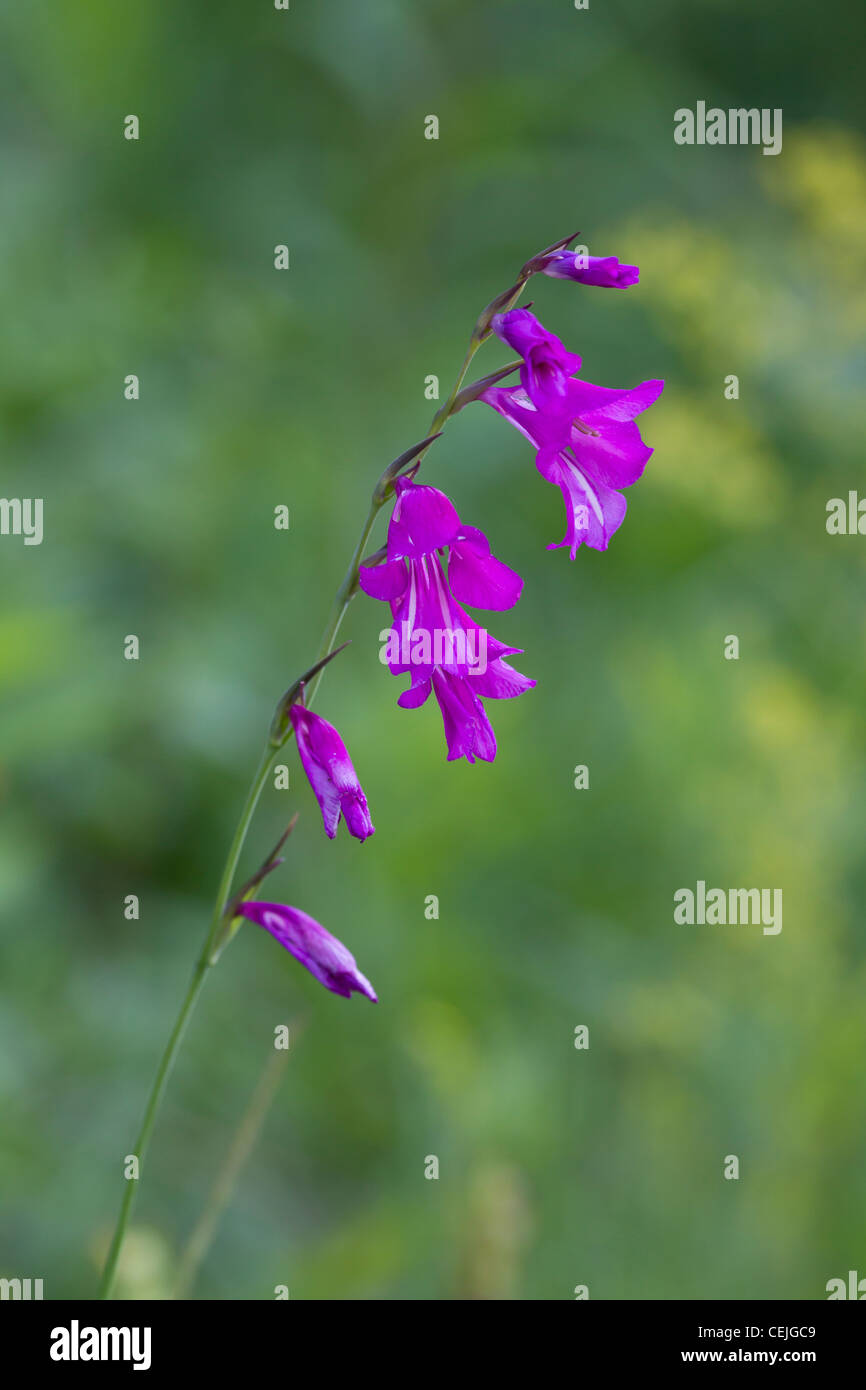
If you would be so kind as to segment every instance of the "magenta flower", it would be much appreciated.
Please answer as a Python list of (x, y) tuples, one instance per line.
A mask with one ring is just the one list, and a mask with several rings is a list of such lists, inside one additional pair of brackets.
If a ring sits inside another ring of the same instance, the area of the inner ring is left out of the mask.
[(617, 391), (572, 381), (569, 396), (574, 413), (573, 421), (552, 420), (537, 409), (523, 388), (492, 388), (480, 397), (518, 428), (536, 449), (536, 467), (547, 480), (561, 488), (566, 507), (566, 532), (562, 541), (548, 545), (549, 550), (567, 544), (572, 560), (582, 542), (603, 551), (624, 519), (627, 503), (619, 489), (632, 485), (640, 477), (653, 449), (644, 444), (632, 417), (651, 405), (663, 389), (663, 381), (649, 381), (631, 390)]
[(300, 758), (323, 815), (325, 829), (329, 838), (335, 837), (341, 813), (351, 834), (362, 841), (374, 833), (367, 801), (348, 753), (335, 727), (299, 703), (293, 703), (289, 712), (297, 741)]
[(558, 415), (567, 414), (570, 409), (568, 392), (571, 378), (580, 368), (581, 358), (567, 350), (560, 339), (546, 329), (529, 309), (513, 309), (507, 313), (496, 315), (490, 323), (496, 335), (523, 358), (520, 374), (521, 385), (539, 410)]
[(562, 278), (593, 286), (624, 288), (639, 283), (639, 267), (632, 265), (621, 264), (616, 257), (595, 257), (583, 255), (571, 249), (560, 249), (550, 254), (539, 267), (542, 273), (554, 278)]
[[(397, 699), (402, 708), (420, 707), (433, 690), (442, 712), (449, 758), (493, 760), (496, 750), (496, 739), (481, 698), (515, 698), (536, 683), (510, 667), (503, 658), (521, 652), (498, 641), (466, 614), (461, 603), (497, 611), (513, 607), (520, 595), (523, 579), (492, 554), (486, 535), (475, 528), (463, 525), (451, 501), (440, 490), (400, 477), (395, 484), (396, 500), (389, 527), (386, 562), (360, 567), (359, 584), (369, 596), (390, 603), (393, 621), (382, 657), (394, 675), (411, 674), (410, 686)], [(448, 550), (447, 576), (442, 553)]]
[(479, 396), (525, 435), (536, 450), (536, 464), (543, 477), (561, 488), (566, 507), (567, 526), (563, 540), (547, 548), (568, 545), (573, 560), (581, 543), (604, 550), (627, 512), (621, 489), (637, 481), (653, 451), (643, 441), (633, 418), (654, 403), (665, 385), (659, 380), (645, 382), (633, 389), (613, 390), (582, 381), (572, 375), (580, 361), (527, 310), (516, 310), (492, 320), (496, 334), (523, 355), (520, 387), (490, 387)]
[(374, 1002), (378, 1002), (377, 996), (368, 979), (358, 970), (354, 957), (342, 943), (311, 917), (298, 909), (286, 905), (260, 902), (242, 902), (236, 912), (266, 930), (329, 990), (348, 999), (353, 991), (361, 993)]

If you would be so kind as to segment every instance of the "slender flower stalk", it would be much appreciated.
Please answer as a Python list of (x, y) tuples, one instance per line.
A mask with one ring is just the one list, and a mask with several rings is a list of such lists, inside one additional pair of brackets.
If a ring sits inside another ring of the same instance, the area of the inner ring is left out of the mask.
[[(272, 736), (262, 755), (251, 784), (223, 868), (214, 909), (206, 938), (153, 1081), (134, 1149), (139, 1165), (139, 1181), (127, 1180), (120, 1210), (102, 1273), (99, 1296), (103, 1301), (112, 1297), (120, 1257), (158, 1110), (189, 1022), (211, 968), (220, 956), (214, 949), (222, 932), (231, 938), (231, 926), (226, 934), (225, 919), (237, 868), (256, 809), (276, 757), (292, 733), (290, 722), (279, 743)], [(477, 349), (490, 334), (491, 305), (480, 318), (449, 396), (435, 414), (428, 437), (386, 469), (373, 494), (370, 506), (321, 639), (317, 659), (304, 697), (308, 709), (317, 693), (326, 660), (332, 655), (345, 614), (358, 589), (358, 576), (372, 531), (380, 511), (393, 492), (393, 482), (408, 466), (419, 466), (441, 428), (459, 407), (458, 397)], [(505, 312), (514, 305), (526, 282), (527, 274), (503, 298), (496, 311)]]
[[(188, 1023), (203, 986), (208, 966), (200, 960), (196, 966), (188, 989), (156, 1073), (134, 1150), (139, 1159), (140, 1171), (149, 1143), (159, 1106)], [(137, 1182), (127, 1179), (118, 1219), (103, 1270), (99, 1293), (100, 1299), (111, 1299), (118, 1263), (130, 1219)]]
[[(484, 532), (462, 524), (450, 500), (436, 489), (413, 482), (425, 456), (451, 416), (479, 398), (494, 408), (528, 437), (536, 449), (539, 472), (562, 488), (568, 519), (566, 539), (573, 557), (582, 540), (602, 550), (622, 520), (626, 506), (619, 490), (635, 482), (651, 452), (643, 443), (633, 419), (659, 395), (662, 382), (648, 382), (629, 391), (611, 391), (574, 379), (581, 360), (516, 303), (531, 276), (538, 273), (604, 287), (625, 287), (637, 283), (639, 270), (612, 257), (583, 260), (568, 250), (577, 233), (547, 247), (524, 264), (515, 283), (488, 304), (477, 320), (454, 386), (435, 414), (427, 437), (394, 460), (380, 475), (343, 581), (336, 594), (315, 662), (280, 698), (228, 852), (205, 940), (153, 1082), (135, 1146), (140, 1176), (162, 1097), (205, 979), (245, 919), (253, 921), (279, 942), (330, 991), (348, 998), (355, 991), (375, 1001), (375, 992), (345, 945), (305, 912), (286, 905), (253, 900), (263, 879), (282, 862), (278, 855), (295, 821), (257, 872), (236, 891), (237, 868), (263, 788), (279, 752), (293, 735), (331, 838), (341, 816), (359, 841), (374, 833), (366, 798), (338, 731), (310, 710), (326, 666), (342, 649), (335, 646), (345, 614), (359, 588), (391, 604), (396, 626), (421, 640), (422, 656), (390, 660), (392, 671), (413, 676), (399, 703), (411, 709), (434, 692), (442, 710), (449, 758), (492, 760), (497, 745), (480, 697), (500, 699), (518, 695), (535, 683), (509, 667), (503, 658), (518, 651), (492, 639), (466, 614), (460, 604), (502, 611), (517, 602), (523, 580), (493, 555)], [(464, 387), (476, 351), (494, 333), (520, 353), (520, 361)], [(100, 1297), (110, 1299), (138, 1184), (128, 1179), (102, 1277)], [(424, 656), (423, 643), (433, 618), (466, 645), (484, 637), (485, 664), (448, 652)], [(387, 548), (370, 555), (365, 554), (380, 510), (394, 501)], [(271, 1097), (268, 1086), (254, 1105), (257, 1125)], [(499, 385), (510, 373), (520, 369), (520, 387)]]
[[(188, 1024), (213, 962), (210, 958), (211, 949), (220, 927), (241, 852), (276, 751), (266, 749), (256, 770), (223, 869), (214, 912), (202, 952), (197, 961), (178, 1015), (156, 1072), (140, 1129), (133, 1150), (139, 1160), (139, 1181), (159, 1107)], [(111, 1298), (119, 1259), (131, 1214), (138, 1181), (127, 1179), (118, 1219), (102, 1273), (99, 1296), (103, 1300)]]

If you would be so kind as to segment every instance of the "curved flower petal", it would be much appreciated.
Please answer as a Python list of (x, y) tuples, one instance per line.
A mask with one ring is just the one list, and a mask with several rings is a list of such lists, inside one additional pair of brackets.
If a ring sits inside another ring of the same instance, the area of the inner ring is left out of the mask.
[(363, 592), (377, 600), (394, 602), (401, 597), (408, 583), (406, 564), (403, 560), (390, 560), (377, 565), (363, 564), (359, 567), (358, 576), (359, 585)]
[(496, 738), (482, 702), (472, 691), (464, 680), (436, 671), (433, 677), (433, 688), (442, 713), (449, 761), (464, 757), (472, 764), (476, 758), (491, 762), (496, 755)]
[(644, 443), (635, 422), (609, 423), (597, 436), (586, 435), (576, 430), (572, 433), (570, 450), (566, 451), (573, 455), (582, 471), (589, 472), (602, 483), (615, 488), (629, 486), (638, 480), (653, 452), (652, 448)]
[(370, 981), (358, 970), (354, 956), (341, 942), (310, 916), (298, 909), (286, 905), (260, 902), (243, 902), (238, 909), (238, 913), (266, 930), (329, 990), (348, 999), (353, 992), (359, 992), (374, 1002), (379, 1002)]
[(448, 567), (448, 582), (452, 593), (457, 600), (472, 607), (501, 611), (513, 607), (519, 599), (524, 581), (515, 571), (492, 555), (489, 542), (483, 532), (471, 527), (463, 527), (451, 546)]
[(541, 353), (551, 361), (556, 361), (564, 368), (573, 363), (579, 366), (581, 358), (569, 351), (557, 336), (545, 328), (536, 315), (526, 308), (515, 308), (503, 314), (495, 315), (491, 323), (494, 332), (504, 342), (526, 359), (534, 353)]
[(556, 450), (543, 450), (538, 453), (537, 467), (546, 479), (560, 487), (566, 506), (566, 532), (563, 541), (549, 545), (550, 550), (567, 544), (572, 560), (582, 542), (598, 550), (607, 549), (611, 537), (621, 524), (625, 515), (627, 504), (621, 493), (610, 487), (586, 468), (582, 468), (573, 460)]
[(567, 408), (567, 397), (569, 377), (580, 368), (581, 360), (579, 356), (568, 351), (559, 339), (545, 328), (528, 309), (514, 309), (505, 314), (495, 316), (492, 322), (493, 329), (502, 340), (521, 354), (524, 360), (520, 373), (522, 386), (537, 408), (558, 414)]
[(563, 428), (561, 420), (552, 421), (539, 410), (522, 386), (505, 388), (501, 387), (488, 388), (478, 399), (490, 405), (510, 423), (516, 427), (536, 448), (540, 446), (540, 433), (545, 427), (549, 430), (555, 428), (560, 434)]
[(606, 421), (630, 422), (637, 415), (651, 406), (659, 397), (664, 387), (664, 381), (656, 379), (644, 382), (634, 388), (619, 390), (601, 387), (575, 378), (570, 384), (569, 393), (575, 412), (584, 422), (602, 427)]
[(543, 273), (554, 278), (564, 278), (592, 286), (626, 288), (639, 282), (639, 267), (620, 263), (617, 257), (594, 257), (583, 255), (573, 250), (562, 249), (551, 254), (541, 268)]
[(413, 676), (413, 681), (409, 688), (400, 694), (397, 702), (400, 707), (407, 709), (420, 707), (425, 703), (431, 693), (432, 683), (431, 678), (418, 678)]
[(329, 838), (335, 837), (341, 812), (352, 835), (362, 841), (375, 832), (364, 793), (348, 753), (335, 727), (297, 702), (291, 706), (289, 713), (296, 737), (301, 761), (322, 812), (325, 829)]
[(488, 663), (486, 671), (470, 677), (472, 690), (478, 695), (487, 698), (514, 698), (535, 687), (536, 681), (511, 668), (504, 659), (498, 658)]
[(449, 544), (459, 530), (460, 519), (451, 501), (444, 493), (428, 485), (417, 484), (402, 476), (395, 484), (397, 496), (389, 526), (387, 547), (389, 560), (404, 558), (419, 558)]

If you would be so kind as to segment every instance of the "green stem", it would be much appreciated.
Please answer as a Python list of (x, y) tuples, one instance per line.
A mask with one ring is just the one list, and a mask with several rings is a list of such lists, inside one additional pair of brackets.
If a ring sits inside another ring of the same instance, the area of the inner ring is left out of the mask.
[(228, 903), (239, 859), (259, 800), (276, 754), (279, 750), (268, 745), (262, 755), (248, 792), (225, 863), (218, 890), (212, 919), (199, 964), (209, 966), (217, 963), (212, 954), (212, 948), (223, 921), (223, 916)]
[(208, 965), (200, 960), (197, 964), (181, 1008), (157, 1071), (134, 1150), (139, 1162), (139, 1178), (127, 1179), (119, 1216), (103, 1272), (99, 1295), (102, 1300), (111, 1298), (119, 1258), (125, 1237), (145, 1154), (154, 1124), (159, 1105), (188, 1022), (204, 983)]
[[(445, 424), (449, 417), (475, 354), (484, 339), (472, 337), (461, 367), (448, 398), (444, 404), (434, 415), (429, 432), (432, 434)], [(423, 458), (423, 454), (419, 457)]]
[(103, 1271), (99, 1295), (101, 1299), (111, 1299), (118, 1262), (130, 1219), (138, 1184), (142, 1175), (144, 1160), (160, 1103), (189, 1020), (207, 977), (211, 962), (209, 958), (212, 944), (220, 926), (240, 854), (273, 758), (275, 750), (267, 749), (263, 755), (249, 790), (228, 854), (221, 879), (213, 915), (203, 949), (194, 969), (189, 986), (156, 1073), (134, 1149), (139, 1171), (137, 1179), (127, 1179), (118, 1219)]
[[(153, 1083), (134, 1151), (138, 1160), (139, 1178), (127, 1180), (119, 1215), (102, 1275), (99, 1295), (102, 1300), (111, 1298), (121, 1251), (124, 1241), (144, 1160), (160, 1103), (189, 1020), (210, 969), (216, 962), (220, 947), (213, 953), (231, 891), (238, 863), (253, 816), (273, 762), (280, 749), (268, 745), (263, 754), (250, 787), (222, 872), (213, 915), (203, 947)], [(317, 660), (332, 651), (344, 617), (357, 590), (360, 566), (377, 517), (386, 499), (372, 502), (343, 581), (338, 591), (321, 641)], [(448, 398), (434, 415), (430, 433), (436, 432), (447, 422), (476, 352), (491, 331), (488, 325), (480, 332), (474, 332), (462, 364)], [(311, 704), (323, 674), (320, 670), (306, 692), (306, 704)], [(525, 286), (521, 281), (507, 303), (502, 305), (502, 313), (512, 306)], [(416, 458), (414, 467), (419, 465), (428, 450), (424, 449)]]
[[(361, 563), (371, 533), (382, 504), (372, 501), (345, 576), (337, 592), (327, 624), (321, 640), (316, 660), (321, 660), (333, 650), (341, 625), (352, 599), (357, 591), (357, 582)], [(308, 706), (312, 703), (324, 672), (324, 667), (316, 676), (306, 691), (305, 701)]]

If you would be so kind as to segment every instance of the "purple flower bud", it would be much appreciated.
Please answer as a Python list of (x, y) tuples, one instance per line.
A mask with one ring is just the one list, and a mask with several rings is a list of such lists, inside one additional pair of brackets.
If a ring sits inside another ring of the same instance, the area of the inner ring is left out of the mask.
[(617, 257), (591, 257), (566, 248), (550, 254), (539, 268), (545, 274), (554, 278), (564, 278), (592, 286), (624, 288), (639, 283), (639, 267), (620, 263)]
[(238, 908), (238, 914), (264, 928), (330, 991), (348, 999), (353, 991), (361, 993), (374, 1002), (378, 1002), (376, 993), (367, 978), (358, 971), (354, 957), (342, 943), (311, 917), (298, 909), (286, 905), (260, 902), (243, 902)]
[(303, 767), (322, 811), (325, 829), (330, 839), (335, 837), (341, 812), (351, 834), (362, 841), (374, 832), (366, 798), (348, 753), (335, 727), (299, 703), (294, 703), (289, 710)]

